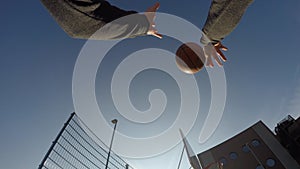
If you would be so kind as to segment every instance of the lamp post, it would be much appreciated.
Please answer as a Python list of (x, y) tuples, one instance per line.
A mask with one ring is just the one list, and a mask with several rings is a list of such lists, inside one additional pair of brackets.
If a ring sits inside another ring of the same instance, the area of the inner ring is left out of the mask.
[(110, 145), (107, 159), (105, 169), (109, 168), (108, 167), (109, 160), (112, 146), (113, 141), (116, 128), (118, 120), (117, 119), (113, 119), (111, 122), (114, 124), (114, 128), (112, 136)]
[(185, 147), (183, 147), (180, 158), (179, 163), (177, 169), (180, 169), (181, 162), (183, 157), (183, 152), (184, 154)]

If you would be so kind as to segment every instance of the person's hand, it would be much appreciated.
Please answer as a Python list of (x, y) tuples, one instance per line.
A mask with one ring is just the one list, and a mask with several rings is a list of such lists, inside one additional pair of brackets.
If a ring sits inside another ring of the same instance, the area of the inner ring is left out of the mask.
[(224, 46), (221, 42), (218, 42), (218, 43), (214, 45), (214, 47), (217, 53), (223, 61), (224, 62), (228, 61), (227, 60), (227, 59), (224, 54), (223, 54), (221, 50), (226, 51), (228, 50), (228, 48)]
[(213, 67), (214, 67), (213, 60), (215, 60), (220, 67), (223, 66), (222, 60), (224, 63), (227, 59), (224, 54), (223, 54), (221, 50), (226, 51), (228, 50), (228, 48), (222, 45), (221, 42), (218, 42), (218, 43), (214, 45), (211, 43), (206, 44), (204, 47), (204, 51), (206, 59), (206, 66)]
[(158, 9), (160, 5), (158, 2), (156, 3), (152, 6), (147, 9), (145, 15), (146, 16), (148, 20), (150, 25), (148, 30), (147, 35), (151, 35), (161, 39), (162, 37), (162, 35), (158, 33), (157, 29), (156, 31), (154, 20), (155, 20), (155, 13)]

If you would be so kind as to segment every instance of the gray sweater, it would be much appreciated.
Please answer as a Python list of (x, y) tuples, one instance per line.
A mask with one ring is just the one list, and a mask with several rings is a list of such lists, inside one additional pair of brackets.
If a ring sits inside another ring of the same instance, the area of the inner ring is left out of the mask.
[[(105, 0), (40, 0), (44, 5), (57, 22), (67, 34), (74, 38), (103, 40), (129, 38), (137, 36), (145, 35), (149, 27), (149, 23), (145, 15), (136, 13), (135, 11), (127, 11), (123, 10), (111, 5)], [(94, 33), (97, 31), (96, 35)]]
[[(254, 0), (213, 0), (209, 12), (206, 22), (202, 30), (206, 36), (210, 39), (213, 44), (217, 43), (223, 39), (234, 30), (237, 25), (242, 17), (247, 8)], [(208, 42), (205, 38), (201, 38), (201, 42), (205, 44)]]

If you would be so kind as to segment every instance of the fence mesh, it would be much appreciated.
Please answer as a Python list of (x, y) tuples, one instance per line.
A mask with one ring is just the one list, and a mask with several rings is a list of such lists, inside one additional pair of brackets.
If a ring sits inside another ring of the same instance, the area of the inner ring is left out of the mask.
[[(75, 113), (73, 113), (53, 143), (38, 169), (105, 169), (106, 161), (108, 156), (108, 152), (109, 148), (95, 135), (93, 133)], [(111, 152), (108, 165), (108, 169), (134, 169), (127, 164), (124, 160), (113, 152)]]

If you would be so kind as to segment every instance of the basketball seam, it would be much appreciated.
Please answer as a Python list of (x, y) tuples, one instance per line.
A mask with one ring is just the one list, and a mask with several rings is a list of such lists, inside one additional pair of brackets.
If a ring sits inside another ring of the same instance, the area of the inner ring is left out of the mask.
[(189, 52), (186, 52), (184, 48), (188, 48), (192, 50), (192, 52), (193, 52), (197, 55), (193, 50), (194, 49), (189, 48), (191, 47), (185, 46), (184, 47), (182, 51), (186, 54), (187, 57), (188, 55), (187, 59), (188, 57), (188, 59), (194, 67), (195, 68), (197, 69), (197, 67), (193, 62), (193, 60), (189, 57), (188, 53)]

